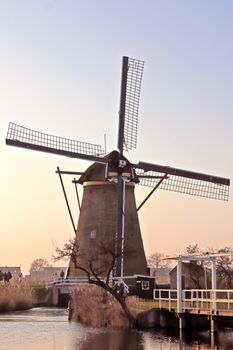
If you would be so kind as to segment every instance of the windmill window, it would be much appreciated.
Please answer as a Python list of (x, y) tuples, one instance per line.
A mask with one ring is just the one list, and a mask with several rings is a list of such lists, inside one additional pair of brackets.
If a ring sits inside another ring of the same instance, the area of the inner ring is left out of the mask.
[(149, 281), (142, 281), (141, 286), (142, 290), (149, 290), (150, 289), (150, 285)]
[(90, 239), (95, 239), (96, 237), (96, 230), (92, 230), (90, 233)]

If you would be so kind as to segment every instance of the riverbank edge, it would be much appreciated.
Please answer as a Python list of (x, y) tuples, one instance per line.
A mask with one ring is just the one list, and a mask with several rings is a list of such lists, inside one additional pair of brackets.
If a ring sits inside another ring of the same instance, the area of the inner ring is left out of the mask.
[[(190, 314), (188, 313), (180, 314), (164, 309), (153, 308), (148, 310), (140, 312), (136, 316), (135, 325), (137, 329), (154, 329), (158, 328), (171, 329), (171, 328), (176, 329), (187, 329), (210, 330), (214, 333), (221, 328), (229, 328), (233, 329), (233, 317), (225, 316), (212, 315), (202, 314)], [(214, 329), (211, 327), (214, 322)]]

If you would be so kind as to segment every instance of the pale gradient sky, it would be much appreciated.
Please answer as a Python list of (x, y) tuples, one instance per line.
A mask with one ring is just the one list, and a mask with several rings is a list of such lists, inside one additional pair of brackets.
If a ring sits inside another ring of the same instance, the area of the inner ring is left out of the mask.
[[(105, 132), (107, 136), (107, 151), (116, 148), (121, 68), (121, 60), (123, 55), (144, 60), (145, 64), (141, 95), (137, 150), (129, 154), (134, 163), (140, 160), (224, 177), (233, 178), (233, 136), (233, 40), (233, 0), (144, 0), (92, 0), (88, 1), (74, 0), (0, 0), (0, 159), (1, 163), (0, 182), (1, 206), (0, 229), (0, 265), (20, 265), (25, 273), (35, 258), (51, 258), (54, 241), (61, 245), (73, 235), (58, 177), (55, 172), (57, 166), (64, 170), (82, 171), (91, 163), (7, 146), (5, 140), (9, 120), (39, 131), (103, 145)], [(146, 255), (156, 252), (168, 254), (182, 252), (187, 245), (197, 243), (201, 248), (233, 246), (233, 198), (231, 189), (229, 203), (162, 191), (158, 191), (139, 212)], [(137, 200), (139, 204), (150, 189), (137, 187)], [(76, 206), (72, 208), (77, 222)], [(73, 187), (69, 186), (76, 204)]]

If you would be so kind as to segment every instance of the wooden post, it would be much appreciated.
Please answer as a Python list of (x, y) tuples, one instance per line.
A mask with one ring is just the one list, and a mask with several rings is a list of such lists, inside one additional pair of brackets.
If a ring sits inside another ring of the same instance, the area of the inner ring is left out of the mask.
[(182, 261), (181, 257), (179, 257), (177, 263), (177, 312), (178, 314), (182, 313)]
[(212, 309), (214, 313), (215, 315), (216, 313), (216, 294), (217, 284), (216, 280), (217, 282), (216, 275), (216, 259), (214, 258), (212, 258), (212, 301), (213, 299), (212, 305)]
[(210, 322), (210, 328), (211, 334), (213, 334), (217, 332), (217, 321), (216, 317), (212, 317), (211, 315)]
[(179, 315), (179, 329), (184, 329), (185, 327), (185, 320), (184, 313), (183, 315)]

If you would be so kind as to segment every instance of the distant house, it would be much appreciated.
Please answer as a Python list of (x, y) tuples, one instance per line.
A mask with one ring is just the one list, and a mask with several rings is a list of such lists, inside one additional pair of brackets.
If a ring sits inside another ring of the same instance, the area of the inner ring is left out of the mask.
[(150, 268), (150, 276), (153, 276), (155, 279), (155, 286), (157, 289), (161, 289), (163, 288), (165, 289), (170, 288), (170, 270), (171, 272), (172, 268), (166, 268), (160, 267), (162, 268)]
[(147, 299), (153, 299), (154, 282), (154, 278), (150, 276), (140, 275), (134, 275), (132, 276), (126, 276), (124, 277), (124, 281), (128, 287), (129, 289), (129, 295), (135, 295), (140, 298)]
[(7, 273), (8, 271), (12, 274), (12, 278), (13, 277), (19, 278), (21, 274), (21, 267), (19, 266), (0, 266), (0, 270), (4, 273)]
[(64, 277), (66, 277), (67, 267), (45, 267), (39, 271), (35, 271), (31, 272), (29, 276), (32, 278), (39, 279), (37, 280), (48, 282), (53, 281), (59, 278), (61, 274), (62, 270), (64, 273)]
[[(182, 289), (206, 289), (209, 285), (209, 272), (200, 265), (196, 264), (196, 262), (182, 262), (181, 272), (182, 272), (181, 276), (182, 282)], [(177, 267), (174, 267), (170, 272), (171, 289), (177, 289)]]

